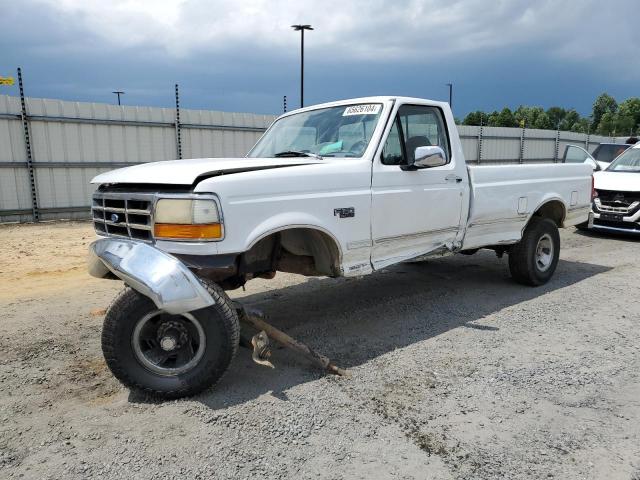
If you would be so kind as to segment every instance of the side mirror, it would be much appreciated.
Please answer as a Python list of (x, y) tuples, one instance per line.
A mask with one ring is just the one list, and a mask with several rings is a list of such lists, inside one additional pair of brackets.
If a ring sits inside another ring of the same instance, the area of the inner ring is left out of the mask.
[(446, 156), (444, 150), (438, 146), (421, 146), (416, 148), (414, 158), (413, 166), (417, 168), (430, 168), (446, 165)]

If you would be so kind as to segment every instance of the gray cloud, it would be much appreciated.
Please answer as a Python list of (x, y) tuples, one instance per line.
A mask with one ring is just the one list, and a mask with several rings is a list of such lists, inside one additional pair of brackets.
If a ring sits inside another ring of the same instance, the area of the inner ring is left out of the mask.
[[(634, 53), (640, 36), (630, 18), (638, 4), (631, 0), (602, 3), (596, 0), (569, 1), (485, 0), (351, 0), (298, 1), (294, 0), (248, 0), (232, 2), (225, 0), (110, 0), (27, 0), (21, 4), (23, 9), (47, 6), (68, 24), (78, 25), (107, 43), (120, 48), (140, 47), (161, 49), (174, 57), (187, 57), (197, 51), (222, 51), (226, 49), (261, 48), (289, 48), (293, 35), (287, 35), (289, 24), (301, 21), (314, 24), (318, 30), (310, 34), (309, 47), (332, 52), (342, 58), (388, 59), (425, 58), (437, 59), (455, 53), (483, 52), (489, 49), (509, 49), (520, 46), (545, 49), (551, 54), (564, 58), (587, 60), (611, 55), (614, 44), (617, 57)], [(638, 67), (628, 65), (636, 73)]]
[(444, 82), (455, 81), (458, 106), (462, 111), (477, 108), (495, 108), (522, 103), (544, 104), (552, 102), (587, 111), (594, 96), (603, 90), (628, 96), (640, 76), (640, 66), (633, 60), (640, 35), (634, 27), (635, 1), (611, 1), (605, 6), (600, 1), (451, 0), (350, 0), (248, 0), (231, 2), (220, 0), (24, 0), (20, 2), (3, 2), (0, 18), (0, 75), (21, 64), (29, 74), (32, 95), (107, 101), (111, 88), (127, 88), (129, 101), (151, 104), (171, 104), (171, 85), (175, 80), (184, 85), (186, 103), (197, 107), (269, 111), (278, 111), (283, 94), (297, 95), (297, 61), (299, 37), (288, 27), (296, 22), (312, 23), (317, 29), (307, 35), (308, 101), (322, 101), (340, 97), (370, 94), (407, 94), (444, 98)]

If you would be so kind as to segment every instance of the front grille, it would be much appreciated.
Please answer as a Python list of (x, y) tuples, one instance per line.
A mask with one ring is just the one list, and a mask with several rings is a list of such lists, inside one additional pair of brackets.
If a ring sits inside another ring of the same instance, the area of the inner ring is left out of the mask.
[(151, 214), (153, 205), (154, 194), (117, 192), (97, 192), (93, 195), (92, 208), (92, 214), (95, 230), (98, 235), (125, 237), (149, 242), (153, 241), (152, 230), (153, 226)]
[(640, 207), (640, 192), (631, 192), (602, 190), (597, 190), (598, 195), (595, 200), (595, 206), (597, 210), (602, 212), (622, 214), (626, 216), (634, 214)]

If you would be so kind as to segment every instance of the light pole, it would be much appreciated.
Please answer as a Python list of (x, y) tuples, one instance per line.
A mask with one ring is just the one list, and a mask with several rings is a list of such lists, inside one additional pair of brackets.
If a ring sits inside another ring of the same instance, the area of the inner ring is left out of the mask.
[(299, 24), (290, 26), (296, 31), (301, 31), (301, 53), (300, 76), (300, 107), (302, 108), (304, 105), (304, 43), (304, 30), (314, 30), (312, 26), (307, 24)]
[(452, 99), (453, 85), (454, 84), (450, 83), (445, 84), (449, 87), (449, 103), (451, 109), (452, 107)]
[(119, 106), (121, 105), (121, 101), (120, 96), (126, 93), (123, 91), (113, 91), (112, 93), (117, 95), (117, 101)]

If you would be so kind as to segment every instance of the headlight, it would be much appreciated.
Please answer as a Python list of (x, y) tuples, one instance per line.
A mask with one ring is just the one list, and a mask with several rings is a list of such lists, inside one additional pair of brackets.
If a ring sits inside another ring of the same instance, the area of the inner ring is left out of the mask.
[(216, 201), (212, 199), (190, 199), (164, 198), (158, 200), (155, 207), (154, 220), (154, 236), (158, 238), (173, 239), (214, 240), (223, 238), (223, 229)]

